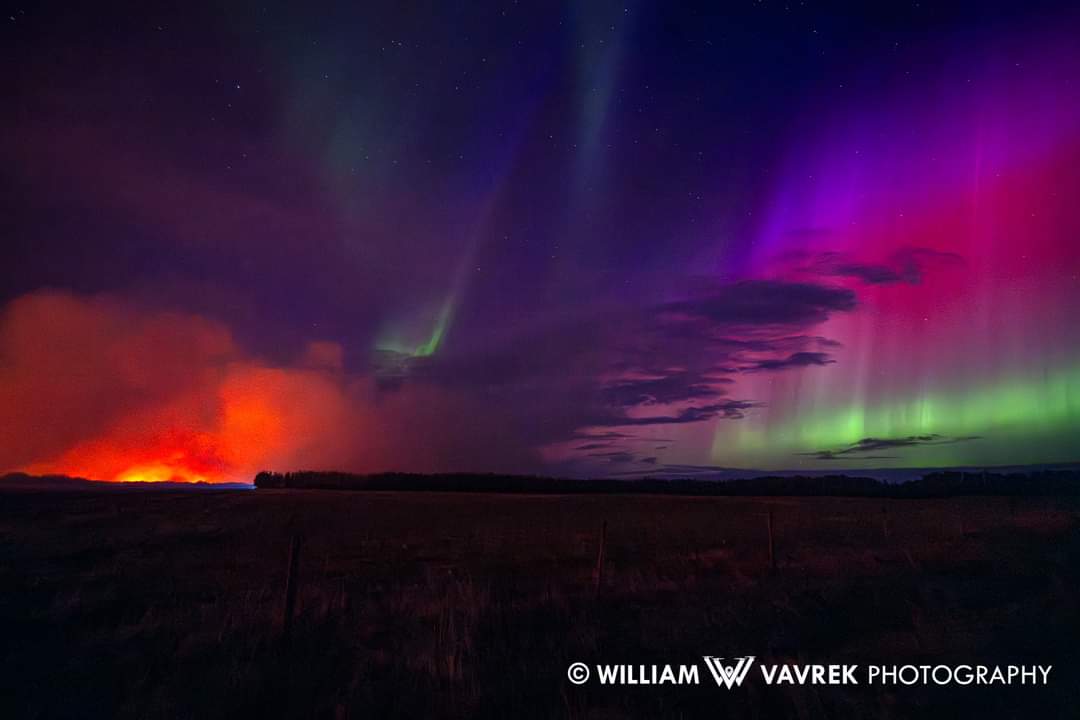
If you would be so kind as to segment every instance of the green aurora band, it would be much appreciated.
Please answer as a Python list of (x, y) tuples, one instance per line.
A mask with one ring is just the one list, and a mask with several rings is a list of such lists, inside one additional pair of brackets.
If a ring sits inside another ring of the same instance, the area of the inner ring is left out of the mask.
[[(901, 462), (905, 465), (967, 465), (975, 455), (984, 464), (1014, 464), (1028, 462), (1066, 462), (1075, 459), (1076, 437), (1072, 431), (1080, 425), (1080, 363), (1047, 372), (1043, 377), (1015, 377), (963, 391), (930, 392), (895, 401), (869, 406), (858, 404), (800, 412), (796, 420), (769, 424), (767, 408), (741, 422), (721, 423), (714, 438), (712, 457), (718, 463), (736, 456), (740, 461), (755, 460), (763, 467), (779, 468), (814, 463), (815, 468), (831, 467), (814, 458), (797, 456), (825, 451), (841, 451), (866, 438), (898, 438), (931, 435), (954, 439), (978, 436), (977, 440), (905, 447)], [(853, 465), (863, 467), (889, 465), (888, 460), (876, 452), (862, 459), (856, 454), (838, 456), (837, 467)]]

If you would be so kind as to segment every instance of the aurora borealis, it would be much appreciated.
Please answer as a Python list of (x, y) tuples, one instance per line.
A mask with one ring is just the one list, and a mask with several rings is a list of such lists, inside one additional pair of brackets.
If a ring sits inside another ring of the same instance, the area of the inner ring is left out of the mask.
[(4, 209), (0, 350), (0, 471), (66, 472), (104, 479), (248, 479), (260, 469), (503, 471), (593, 476), (713, 471), (720, 468), (843, 469), (1073, 462), (1080, 428), (1080, 16), (1066, 4), (883, 4), (481, 3), (458, 5), (338, 4), (323, 9), (255, 4), (17, 10), (3, 24), (6, 85), (2, 136)]

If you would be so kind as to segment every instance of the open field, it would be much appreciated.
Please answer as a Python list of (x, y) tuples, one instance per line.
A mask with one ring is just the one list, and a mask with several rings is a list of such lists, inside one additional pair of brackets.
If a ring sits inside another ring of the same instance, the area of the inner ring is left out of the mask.
[[(1075, 498), (888, 500), (836, 498), (708, 498), (623, 495), (550, 496), (261, 490), (214, 493), (5, 493), (0, 503), (0, 718), (424, 717), (898, 717), (1076, 717), (1080, 709), (1080, 601), (1080, 506)], [(695, 663), (705, 654), (728, 657), (750, 654), (775, 662), (1054, 664), (1049, 687), (767, 687), (754, 681), (734, 690), (719, 689), (707, 675), (700, 687), (576, 687), (565, 679), (569, 663)], [(291, 642), (281, 639), (290, 543), (300, 536), (295, 619)], [(608, 522), (602, 583), (597, 597), (594, 574), (602, 524)], [(767, 517), (774, 518), (775, 571), (770, 567)]]

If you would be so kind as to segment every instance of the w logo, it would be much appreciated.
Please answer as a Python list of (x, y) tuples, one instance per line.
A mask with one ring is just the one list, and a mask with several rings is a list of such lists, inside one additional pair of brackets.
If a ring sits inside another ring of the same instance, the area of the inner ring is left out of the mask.
[(704, 656), (705, 662), (717, 685), (730, 689), (736, 686), (741, 686), (756, 656), (747, 656), (734, 659), (738, 662), (733, 665), (722, 664), (724, 659), (712, 656)]

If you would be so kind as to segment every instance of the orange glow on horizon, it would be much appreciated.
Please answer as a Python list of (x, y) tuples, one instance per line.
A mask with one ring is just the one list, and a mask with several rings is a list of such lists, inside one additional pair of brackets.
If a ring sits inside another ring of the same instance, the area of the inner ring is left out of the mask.
[(140, 433), (135, 437), (108, 437), (82, 443), (72, 448), (57, 460), (33, 465), (26, 470), (34, 474), (55, 473), (113, 482), (227, 482), (236, 479), (234, 466), (223, 449), (222, 439), (210, 433), (170, 428), (159, 432)]
[(162, 463), (135, 466), (123, 472), (113, 480), (117, 482), (179, 482), (202, 483), (213, 482), (207, 476), (193, 472), (181, 466)]

